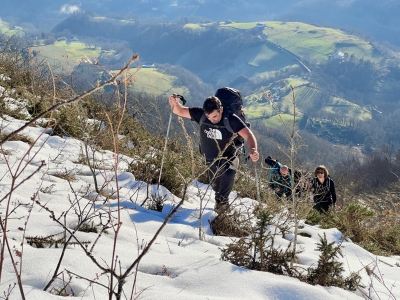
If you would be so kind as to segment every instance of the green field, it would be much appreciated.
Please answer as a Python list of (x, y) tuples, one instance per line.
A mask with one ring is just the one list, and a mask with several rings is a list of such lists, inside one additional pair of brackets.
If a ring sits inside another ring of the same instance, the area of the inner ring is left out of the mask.
[[(234, 61), (234, 67), (231, 71), (235, 75), (239, 69), (241, 74), (251, 77), (277, 70), (297, 64), (297, 61), (285, 53), (278, 53), (272, 49), (265, 45), (250, 47), (240, 53)], [(230, 72), (228, 69), (227, 72)]]
[(236, 23), (234, 22), (230, 24), (222, 24), (219, 26), (228, 28), (231, 27), (240, 29), (244, 29), (245, 30), (254, 28), (256, 26), (257, 22), (252, 22), (240, 23)]
[[(381, 56), (377, 57), (374, 52), (374, 48), (367, 42), (362, 40), (355, 36), (347, 34), (341, 30), (315, 26), (298, 22), (262, 22), (268, 26), (262, 32), (267, 35), (267, 40), (283, 48), (304, 59), (311, 59), (321, 61), (326, 61), (332, 55), (340, 51), (349, 55), (353, 54), (357, 57), (373, 61), (381, 59)], [(245, 30), (254, 28), (258, 22), (251, 23), (234, 23), (221, 26), (226, 27), (231, 27)]]
[(341, 98), (335, 97), (331, 97), (329, 102), (324, 109), (329, 112), (342, 116), (344, 118), (355, 120), (363, 121), (367, 120), (372, 119), (372, 115), (370, 111), (365, 108)]
[(284, 122), (286, 126), (291, 126), (293, 123), (293, 116), (289, 114), (287, 114), (281, 113), (283, 114), (273, 116), (267, 119), (263, 120), (263, 124), (269, 127), (275, 128), (279, 127), (283, 127), (283, 125), (282, 121)]
[[(305, 86), (301, 86), (297, 88), (295, 88), (294, 92), (296, 104), (299, 110), (304, 111), (308, 111), (306, 110), (310, 109), (315, 106), (316, 99), (319, 94), (319, 90), (311, 87)], [(290, 94), (284, 96), (282, 102), (283, 102), (283, 106), (287, 106), (289, 107), (293, 106), (292, 104), (293, 100), (293, 96), (291, 92)]]
[(251, 65), (256, 66), (260, 66), (264, 61), (268, 61), (272, 59), (274, 57), (278, 55), (278, 53), (268, 48), (264, 45), (263, 44), (261, 51), (257, 53), (256, 54), (254, 58), (248, 63)]
[[(341, 98), (330, 96), (322, 110), (328, 112), (339, 115), (343, 118), (347, 118), (360, 121), (367, 120), (372, 118), (371, 112), (365, 108)], [(321, 92), (313, 87), (306, 86), (302, 86), (295, 89), (294, 92), (296, 100), (296, 106), (300, 111), (305, 112), (315, 106), (319, 96)], [(291, 93), (283, 98), (283, 107), (287, 107), (290, 109), (293, 105), (293, 98)]]
[(295, 88), (303, 85), (308, 84), (308, 82), (307, 80), (300, 77), (296, 77), (298, 78), (288, 78), (284, 80), (287, 82), (288, 86), (289, 85)]
[(92, 63), (94, 59), (99, 57), (103, 51), (99, 48), (88, 47), (86, 44), (79, 42), (73, 42), (68, 44), (66, 41), (60, 41), (52, 45), (40, 46), (31, 48), (38, 52), (38, 57), (46, 59), (50, 65), (60, 65), (65, 68), (66, 67), (71, 70), (84, 58), (88, 58)]
[[(280, 113), (281, 119), (277, 114), (276, 109), (273, 109), (268, 101), (264, 102), (255, 103), (249, 101), (248, 105), (245, 106), (245, 112), (249, 120), (260, 120), (265, 125), (269, 127), (281, 127), (282, 125), (282, 119), (286, 123), (284, 124), (290, 124), (287, 122), (292, 122), (294, 117), (290, 114)], [(258, 98), (254, 94), (249, 98), (253, 97)]]
[(185, 24), (183, 28), (188, 31), (199, 31), (197, 32), (205, 31), (205, 27), (199, 24), (189, 23), (190, 24)]
[(262, 102), (264, 103), (252, 103), (245, 106), (245, 112), (249, 119), (256, 119), (265, 118), (265, 115), (270, 116), (273, 112), (273, 110), (271, 106), (266, 102)]
[[(319, 104), (317, 102), (321, 97), (321, 91), (315, 88), (308, 86), (307, 81), (299, 77), (297, 78), (289, 78), (279, 81), (280, 87), (284, 82), (285, 86), (280, 89), (289, 91), (287, 94), (274, 101), (275, 108), (279, 107), (280, 111), (293, 112), (293, 94), (287, 86), (295, 86), (294, 95), (296, 103), (297, 115), (301, 117), (303, 113), (308, 111)], [(264, 124), (272, 127), (281, 126), (282, 122), (277, 115), (277, 111), (271, 107), (270, 102), (262, 99), (262, 93), (258, 92), (246, 97), (245, 113), (251, 120), (261, 119)], [(365, 108), (341, 98), (330, 96), (326, 101), (326, 105), (322, 107), (322, 111), (328, 112), (340, 117), (337, 118), (356, 120), (360, 121), (367, 120), (372, 118), (371, 112)], [(290, 114), (280, 114), (285, 122), (289, 121), (292, 122), (293, 118)], [(271, 89), (272, 85), (264, 88), (272, 94), (274, 93)]]
[[(93, 62), (95, 58), (99, 57), (101, 53), (106, 52), (98, 48), (88, 47), (84, 43), (78, 42), (67, 44), (64, 40), (51, 45), (35, 47), (32, 49), (37, 51), (39, 57), (46, 58), (51, 65), (61, 65), (64, 69), (68, 67), (71, 71), (78, 64), (82, 58), (87, 58)], [(166, 75), (153, 68), (143, 68), (138, 71), (136, 69), (131, 69), (129, 77), (132, 77), (132, 90), (136, 92), (145, 92), (150, 94), (159, 95), (172, 93), (171, 91), (187, 96), (189, 93), (187, 88), (174, 86), (175, 77)]]
[(129, 76), (133, 79), (131, 81), (133, 83), (130, 89), (135, 92), (141, 93), (142, 92), (149, 94), (158, 95), (163, 95), (168, 96), (173, 93), (184, 95), (186, 97), (188, 97), (189, 93), (188, 89), (186, 87), (173, 85), (176, 79), (176, 77), (164, 74), (158, 71), (154, 68), (141, 68), (139, 71), (135, 68), (130, 70)]
[[(63, 40), (52, 45), (36, 47), (32, 49), (39, 52), (39, 57), (47, 58), (50, 64), (55, 65), (61, 65), (64, 71), (67, 70), (72, 71), (79, 63), (82, 58), (87, 58), (92, 61), (102, 53), (111, 51), (104, 51), (99, 48), (87, 47), (84, 43), (76, 42), (68, 44)], [(136, 92), (144, 92), (156, 95), (169, 94), (172, 89), (174, 92), (187, 96), (189, 93), (186, 88), (174, 86), (175, 78), (161, 73), (153, 68), (143, 68), (138, 71), (135, 69), (131, 69), (131, 75), (133, 84), (131, 89)]]

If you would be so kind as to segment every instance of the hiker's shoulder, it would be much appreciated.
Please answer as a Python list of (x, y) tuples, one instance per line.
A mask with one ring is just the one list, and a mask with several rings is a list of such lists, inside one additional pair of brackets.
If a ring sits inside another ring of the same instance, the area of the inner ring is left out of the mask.
[(228, 118), (229, 120), (233, 122), (233, 121), (237, 121), (237, 120), (241, 121), (240, 117), (233, 113), (234, 112), (228, 111), (224, 111), (224, 117)]
[(231, 112), (227, 112), (226, 115), (223, 116), (226, 117), (229, 123), (234, 130), (235, 132), (239, 131), (245, 127), (246, 127), (246, 125), (240, 118), (240, 117), (235, 114), (234, 114)]
[(197, 122), (198, 122), (204, 113), (204, 110), (200, 107), (190, 107), (189, 110), (190, 115), (193, 120)]

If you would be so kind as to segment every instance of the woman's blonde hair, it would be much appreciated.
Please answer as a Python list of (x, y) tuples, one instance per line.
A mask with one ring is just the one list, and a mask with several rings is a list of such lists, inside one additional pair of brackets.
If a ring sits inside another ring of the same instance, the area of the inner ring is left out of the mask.
[(314, 172), (315, 177), (317, 177), (317, 172), (321, 170), (324, 172), (324, 177), (327, 178), (329, 174), (328, 170), (324, 165), (320, 165), (318, 166), (317, 166)]

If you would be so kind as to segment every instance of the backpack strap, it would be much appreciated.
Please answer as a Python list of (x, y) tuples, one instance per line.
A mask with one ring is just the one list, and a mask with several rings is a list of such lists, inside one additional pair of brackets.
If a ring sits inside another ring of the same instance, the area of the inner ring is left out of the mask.
[[(230, 111), (224, 111), (223, 113), (223, 117), (224, 125), (229, 132), (234, 133), (233, 129), (230, 124), (229, 119)], [(201, 126), (203, 124), (207, 117), (206, 117), (205, 113), (203, 113), (199, 121), (199, 125)]]
[(271, 165), (270, 172), (270, 182), (273, 182), (279, 179), (280, 174), (279, 169), (280, 171), (281, 164), (277, 161), (272, 167)]
[(203, 113), (200, 119), (199, 123), (200, 127), (204, 122), (206, 118), (206, 117), (205, 113)]
[(229, 132), (234, 133), (234, 132), (230, 124), (229, 120), (229, 116), (230, 112), (228, 111), (224, 111), (223, 116), (224, 120), (224, 124), (226, 128)]

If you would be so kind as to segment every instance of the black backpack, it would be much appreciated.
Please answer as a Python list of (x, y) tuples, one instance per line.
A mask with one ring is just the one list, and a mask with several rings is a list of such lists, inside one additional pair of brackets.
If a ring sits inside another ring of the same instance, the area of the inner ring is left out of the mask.
[[(241, 92), (233, 88), (229, 87), (223, 87), (216, 90), (215, 96), (221, 100), (222, 105), (224, 109), (224, 124), (228, 131), (234, 133), (232, 128), (228, 120), (228, 116), (230, 112), (236, 115), (245, 123), (248, 128), (250, 128), (250, 123), (246, 119), (246, 117), (243, 111), (243, 102)], [(238, 135), (234, 141), (235, 146), (239, 148), (244, 145), (244, 138)], [(204, 113), (200, 120), (200, 126), (206, 118)]]
[(250, 127), (250, 123), (246, 121), (246, 117), (243, 111), (243, 102), (241, 92), (233, 88), (229, 87), (223, 87), (221, 88), (220, 88), (216, 91), (215, 96), (220, 99), (225, 111), (229, 111), (236, 115), (246, 124), (249, 129)]

